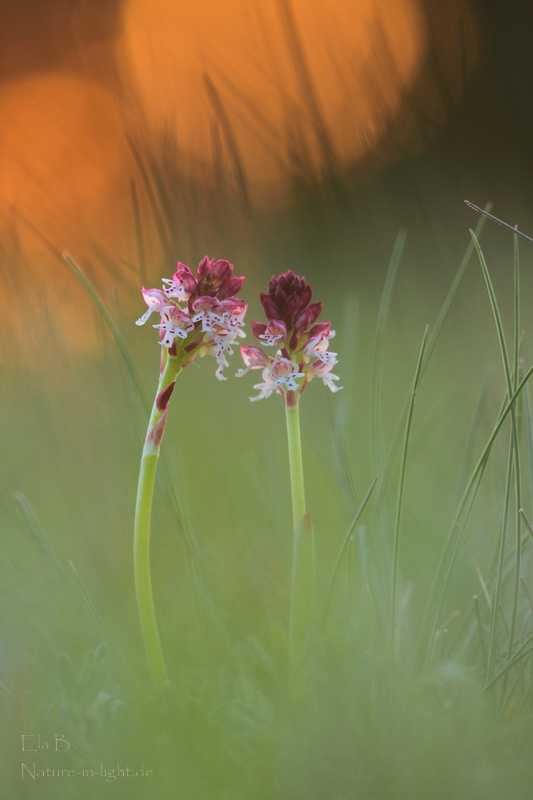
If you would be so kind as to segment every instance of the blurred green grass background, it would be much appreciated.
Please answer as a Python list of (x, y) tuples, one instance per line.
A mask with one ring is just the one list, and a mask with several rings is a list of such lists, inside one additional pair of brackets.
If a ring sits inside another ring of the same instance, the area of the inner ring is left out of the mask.
[[(408, 455), (401, 532), (395, 660), (391, 666), (388, 647), (392, 546), (401, 447), (397, 451), (387, 484), (382, 477), (409, 395), (424, 327), (433, 328), (469, 239), (467, 228), (450, 230), (442, 274), (426, 271), (424, 243), (407, 236), (384, 328), (378, 436), (372, 427), (373, 377), (379, 306), (395, 233), (371, 255), (356, 247), (357, 236), (328, 222), (319, 227), (297, 217), (256, 227), (253, 250), (225, 231), (224, 251), (209, 254), (229, 258), (248, 278), (242, 296), (250, 302), (249, 319), (261, 318), (258, 294), (272, 273), (290, 268), (307, 277), (337, 332), (338, 372), (345, 390), (334, 396), (315, 382), (304, 393), (301, 405), (306, 490), (315, 525), (318, 575), (314, 645), (295, 691), (287, 680), (286, 637), (291, 550), (290, 494), (283, 409), (276, 397), (250, 406), (252, 377), (216, 382), (212, 363), (193, 364), (181, 375), (171, 405), (152, 531), (153, 574), (156, 608), (175, 695), (151, 696), (136, 614), (132, 562), (133, 509), (146, 414), (118, 348), (96, 311), (100, 348), (89, 356), (43, 349), (32, 368), (13, 363), (2, 385), (1, 606), (2, 772), (7, 797), (252, 798), (527, 798), (530, 784), (532, 662), (529, 654), (490, 692), (484, 692), (495, 552), (504, 508), (509, 422), (497, 437), (449, 583), (428, 667), (422, 671), (416, 653), (436, 565), (455, 512), (461, 480), (469, 474), (494, 426), (506, 390), (498, 344), (481, 270), (474, 254), (419, 388)], [(134, 279), (104, 300), (128, 347), (149, 399), (156, 388), (159, 346), (153, 333), (132, 324), (143, 304)], [(482, 239), (512, 347), (513, 236), (488, 225)], [(21, 763), (80, 771), (144, 766), (154, 774), (144, 778), (64, 777), (21, 778)], [(525, 533), (516, 649), (531, 634), (529, 534)], [(334, 564), (356, 511), (376, 474), (378, 485), (342, 557), (326, 624), (322, 621)], [(72, 745), (68, 753), (21, 753), (21, 734), (48, 739), (62, 733)], [(533, 518), (526, 413), (519, 409), (524, 509)], [(512, 569), (503, 591), (496, 672), (506, 664)], [(523, 268), (522, 291), (525, 321), (531, 280)], [(511, 510), (506, 554), (512, 560), (514, 516)], [(526, 329), (521, 352), (527, 370), (530, 347)], [(240, 367), (234, 356), (228, 376)], [(532, 257), (522, 246), (524, 265)]]

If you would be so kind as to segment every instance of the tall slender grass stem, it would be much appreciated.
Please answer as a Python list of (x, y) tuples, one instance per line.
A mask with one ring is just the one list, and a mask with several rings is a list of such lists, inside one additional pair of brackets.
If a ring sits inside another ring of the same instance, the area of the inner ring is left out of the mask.
[(429, 326), (426, 326), (420, 350), (409, 402), (405, 433), (404, 444), (401, 461), (396, 514), (394, 533), (391, 597), (391, 656), (394, 661), (395, 649), (398, 571), (399, 567), (399, 554), (402, 508), (406, 466), (412, 421), (417, 392), (421, 376), (421, 369), (423, 361)]
[[(510, 397), (516, 389), (518, 378), (519, 348), (519, 263), (517, 239), (515, 235), (514, 261), (515, 281), (515, 335), (514, 376), (512, 372), (505, 340), (502, 321), (496, 297), (485, 259), (475, 233), (471, 230), (471, 235), (477, 252), (487, 288), (497, 330), (503, 364), (508, 396)], [(510, 658), (515, 644), (515, 634), (517, 621), (520, 581), (522, 549), (521, 544), (521, 519), (518, 511), (522, 507), (521, 490), (521, 471), (518, 430), (516, 409), (512, 407), (511, 412), (511, 439), (513, 448), (515, 475), (516, 514), (516, 550), (513, 598), (508, 649), (508, 658)]]
[(397, 273), (405, 245), (406, 235), (405, 231), (400, 231), (397, 236), (389, 265), (380, 303), (376, 332), (372, 373), (372, 387), (371, 420), (372, 440), (374, 444), (373, 459), (374, 457), (373, 470), (379, 474), (381, 473), (381, 462), (379, 424), (379, 415), (381, 388), (383, 354), (385, 335), (390, 305)]
[(509, 510), (511, 494), (513, 471), (513, 444), (511, 440), (509, 447), (509, 451), (506, 486), (504, 500), (503, 516), (500, 537), (498, 561), (493, 598), (491, 602), (491, 612), (490, 629), (489, 650), (487, 666), (487, 679), (490, 683), (494, 675), (494, 667), (496, 651), (500, 646), (498, 639), (498, 621), (500, 613), (500, 600), (502, 585)]
[[(485, 469), (495, 440), (516, 401), (533, 373), (533, 366), (528, 369), (516, 390), (509, 399), (505, 399), (504, 403), (492, 432), (472, 472), (447, 535), (434, 575), (424, 616), (421, 626), (418, 649), (420, 658), (425, 640), (427, 647), (423, 665), (428, 665), (433, 638), (444, 601), (445, 593), (458, 545), (462, 537), (465, 525), (468, 518), (476, 491)], [(436, 601), (437, 592), (442, 581), (443, 585), (440, 600)], [(434, 617), (428, 635), (426, 636), (430, 614)], [(433, 610), (436, 602), (436, 614)]]
[[(428, 365), (449, 313), (466, 273), (470, 260), (475, 249), (472, 239), (467, 248), (456, 275), (434, 325), (432, 331), (429, 335), (425, 351), (425, 355), (421, 370), (422, 377)], [(405, 419), (408, 412), (408, 399), (400, 417), (389, 453), (383, 470), (379, 472), (380, 478), (380, 506), (384, 501), (385, 493), (396, 455), (402, 439), (402, 434), (405, 429)], [(475, 229), (475, 233), (478, 240), (482, 232), (486, 218), (481, 216)], [(489, 202), (485, 207), (484, 214), (493, 206)]]
[(322, 629), (325, 628), (330, 606), (335, 581), (343, 555), (349, 543), (353, 536), (353, 533), (377, 482), (378, 478), (376, 475), (364, 498), (352, 522), (344, 539), (335, 564), (326, 600)]

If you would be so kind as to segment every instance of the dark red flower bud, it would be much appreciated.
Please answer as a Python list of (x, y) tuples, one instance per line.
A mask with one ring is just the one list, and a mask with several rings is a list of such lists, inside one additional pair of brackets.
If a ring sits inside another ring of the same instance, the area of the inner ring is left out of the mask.
[(259, 339), (259, 337), (265, 333), (267, 326), (263, 323), (255, 321), (250, 321), (250, 325), (252, 329), (252, 332), (255, 338)]
[[(304, 331), (307, 326), (315, 321), (320, 311), (316, 312), (316, 304), (309, 304), (312, 297), (312, 290), (310, 285), (306, 283), (305, 278), (297, 276), (291, 269), (277, 277), (273, 275), (269, 282), (267, 294), (260, 293), (260, 298), (266, 315), (269, 320), (278, 320), (284, 323), (289, 333), (295, 330), (295, 326), (298, 325), (298, 331)], [(311, 313), (301, 314), (308, 308), (312, 309)]]
[(226, 282), (225, 289), (228, 297), (237, 295), (242, 288), (245, 278), (244, 276), (240, 277), (232, 277)]
[(286, 308), (288, 296), (288, 293), (278, 284), (273, 292), (269, 293), (273, 298), (274, 301), (279, 308), (282, 309)]
[(269, 282), (267, 290), (267, 293), (273, 293), (275, 290), (276, 284), (277, 286), (278, 278), (274, 275), (272, 275), (272, 277)]
[(294, 330), (295, 334), (299, 335), (303, 333), (310, 325), (312, 321), (311, 318), (311, 310), (309, 306), (307, 306), (299, 313), (295, 320), (294, 325)]
[[(286, 305), (285, 315), (287, 320), (291, 320), (297, 315), (299, 311), (302, 307), (300, 304), (300, 298), (293, 292), (288, 299)], [(293, 325), (289, 326), (293, 328)]]
[(226, 281), (227, 278), (231, 276), (232, 271), (233, 267), (227, 260), (217, 260), (214, 264), (211, 269), (211, 273), (213, 281), (221, 284)]
[(198, 297), (214, 297), (221, 301), (234, 296), (240, 291), (244, 282), (244, 277), (233, 276), (233, 265), (226, 260), (218, 260), (210, 259), (206, 256), (199, 264), (196, 275), (196, 286), (189, 299), (189, 307), (192, 308), (192, 305)]
[(308, 334), (309, 338), (311, 338), (322, 335), (326, 338), (331, 329), (331, 324), (328, 320), (327, 322), (318, 323), (312, 327)]
[(269, 320), (274, 319), (280, 319), (280, 313), (277, 306), (275, 302), (271, 296), (267, 294), (260, 293), (260, 299), (264, 310), (266, 315)]
[(305, 283), (299, 295), (300, 297), (300, 301), (301, 305), (309, 303), (311, 299), (313, 293), (310, 285)]
[(320, 301), (309, 304), (310, 316), (310, 320), (309, 324), (313, 324), (317, 320), (320, 315), (322, 311), (322, 302)]
[(210, 260), (206, 255), (200, 262), (198, 266), (197, 273), (197, 279), (200, 280), (204, 279), (209, 273), (213, 264), (213, 260)]

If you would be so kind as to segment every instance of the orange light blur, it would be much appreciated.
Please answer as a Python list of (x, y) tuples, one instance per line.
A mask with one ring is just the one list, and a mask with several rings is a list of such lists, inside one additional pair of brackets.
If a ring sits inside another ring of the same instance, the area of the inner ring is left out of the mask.
[(387, 122), (397, 115), (403, 96), (419, 69), (427, 43), (423, 19), (416, 2), (409, 0), (297, 0), (262, 0), (227, 0), (222, 4), (209, 0), (160, 0), (156, 3), (130, 0), (125, 15), (123, 50), (127, 72), (150, 120), (170, 125), (184, 155), (191, 163), (223, 161), (222, 168), (235, 169), (234, 158), (240, 161), (244, 177), (258, 201), (278, 195), (280, 188), (293, 174), (339, 169), (358, 160), (383, 133)]
[[(21, 56), (17, 50), (17, 71), (1, 61), (0, 90), (0, 223), (3, 279), (0, 300), (10, 333), (27, 345), (31, 338), (12, 298), (18, 292), (32, 309), (35, 337), (42, 343), (40, 319), (52, 320), (60, 341), (64, 327), (75, 325), (78, 334), (67, 339), (70, 347), (92, 347), (95, 341), (92, 324), (79, 324), (82, 291), (49, 248), (68, 249), (80, 260), (97, 245), (118, 261), (136, 262), (138, 229), (133, 226), (132, 178), (135, 184), (140, 212), (148, 215), (150, 205), (145, 182), (124, 135), (125, 126), (134, 140), (155, 141), (162, 131), (175, 143), (176, 175), (193, 185), (225, 185), (228, 194), (255, 207), (287, 203), (294, 181), (311, 180), (316, 184), (333, 176), (342, 177), (368, 154), (381, 149), (381, 164), (396, 156), (385, 147), (393, 125), (396, 139), (409, 150), (418, 135), (415, 107), (442, 125), (477, 61), (479, 47), (475, 22), (465, 0), (450, 0), (444, 6), (425, 0), (244, 0), (125, 0), (122, 25), (111, 26), (114, 35), (88, 45), (84, 58), (83, 30), (76, 56), (62, 54), (53, 67), (53, 55), (47, 51), (46, 66), (37, 67), (33, 45), (28, 39), (28, 70), (20, 70)], [(162, 257), (152, 218), (144, 222), (148, 259)], [(469, 64), (458, 65), (457, 29), (460, 21), (466, 36)], [(112, 282), (107, 264), (99, 260), (101, 286)], [(177, 258), (170, 231), (164, 258)], [(176, 198), (184, 196), (181, 185), (172, 187)]]

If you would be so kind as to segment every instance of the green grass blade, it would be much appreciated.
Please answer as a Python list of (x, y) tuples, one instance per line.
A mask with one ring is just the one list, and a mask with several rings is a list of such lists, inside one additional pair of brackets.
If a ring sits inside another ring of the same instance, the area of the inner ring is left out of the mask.
[[(471, 232), (485, 280), (494, 317), (500, 346), (508, 395), (510, 397), (515, 387), (518, 376), (519, 336), (519, 270), (518, 249), (515, 238), (515, 380), (513, 380), (504, 334), (502, 321), (495, 293), (485, 259), (475, 233)], [(516, 412), (514, 407), (511, 411), (512, 441), (514, 458), (516, 509), (516, 527), (515, 576), (508, 651), (508, 659), (513, 651), (518, 607), (522, 550), (521, 545), (521, 527), (519, 510), (522, 506), (521, 495), (521, 470)]]
[(380, 474), (379, 423), (379, 416), (383, 352), (385, 335), (392, 294), (398, 269), (405, 245), (406, 235), (405, 231), (400, 231), (397, 236), (389, 264), (381, 299), (377, 321), (372, 372), (371, 405), (371, 436), (374, 444), (373, 453), (373, 472)]
[(481, 420), (486, 404), (490, 384), (493, 372), (491, 369), (483, 385), (474, 413), (470, 427), (465, 447), (462, 466), (458, 483), (458, 494), (456, 504), (457, 506), (464, 491), (473, 454), (476, 440), (480, 425)]
[(68, 253), (64, 252), (63, 257), (70, 267), (72, 271), (81, 283), (95, 304), (114, 338), (129, 372), (146, 412), (150, 411), (150, 404), (147, 397), (139, 375), (123, 338), (117, 326), (107, 310), (93, 286), (81, 268)]
[[(424, 634), (427, 634), (426, 654), (424, 663), (426, 664), (431, 646), (432, 637), (437, 626), (443, 599), (438, 605), (434, 621), (428, 635), (426, 630), (430, 613), (440, 584), (443, 576), (443, 572), (451, 553), (456, 552), (456, 545), (461, 539), (464, 527), (460, 522), (472, 492), (481, 477), (487, 463), (493, 444), (516, 401), (533, 373), (533, 365), (526, 373), (512, 396), (505, 404), (473, 470), (462, 497), (446, 538), (435, 572), (421, 628), (419, 643), (419, 657), (424, 646)], [(471, 507), (471, 502), (467, 515)]]
[(479, 635), (480, 647), (482, 655), (482, 660), (485, 665), (487, 664), (487, 649), (485, 640), (485, 636), (479, 603), (479, 599), (477, 595), (474, 595), (473, 600), (477, 624)]
[(526, 525), (526, 527), (532, 538), (533, 538), (533, 528), (523, 509), (520, 509), (520, 513)]
[(72, 561), (69, 561), (70, 568), (74, 573), (79, 586), (90, 610), (98, 626), (102, 632), (105, 638), (109, 643), (119, 659), (126, 672), (132, 675), (131, 669), (125, 661), (123, 655), (117, 647), (113, 638), (109, 633), (95, 606), (94, 605), (76, 568)]
[[(441, 308), (435, 324), (429, 336), (424, 361), (422, 365), (422, 377), (427, 367), (451, 308), (464, 278), (472, 256), (475, 250), (474, 243), (471, 238), (453, 282)], [(384, 470), (380, 475), (380, 484), (379, 493), (380, 499), (384, 496), (400, 442), (407, 412), (407, 402), (400, 416), (398, 424), (389, 452)], [(487, 219), (481, 216), (475, 229), (475, 234), (479, 239)], [(488, 203), (485, 208), (491, 208), (492, 204)]]
[[(525, 410), (526, 428), (529, 466), (530, 490), (530, 498), (533, 503), (533, 425), (530, 402), (529, 387), (526, 386), (524, 392), (524, 401), (523, 406)], [(520, 367), (520, 374), (523, 378), (523, 364)]]
[[(422, 366), (422, 375), (424, 374), (431, 357), (456, 296), (462, 283), (475, 248), (473, 240), (468, 245), (453, 282), (443, 304), (428, 340), (424, 362)], [(475, 229), (475, 237), (479, 239), (487, 219), (481, 215)], [(486, 210), (492, 208), (492, 202), (485, 205)]]
[(518, 230), (517, 226), (513, 226), (503, 221), (497, 217), (489, 213), (487, 209), (492, 208), (492, 203), (488, 203), (485, 207), (485, 209), (480, 208), (468, 200), (464, 200), (465, 204), (498, 224), (514, 233), (514, 234), (523, 238), (533, 243), (533, 239), (522, 232)]
[(16, 501), (27, 525), (33, 539), (49, 563), (54, 565), (61, 573), (63, 571), (56, 556), (50, 545), (46, 536), (28, 499), (23, 492), (17, 491), (14, 495)]
[(323, 621), (322, 625), (322, 629), (324, 629), (327, 621), (333, 589), (338, 571), (342, 558), (358, 522), (363, 512), (377, 482), (378, 479), (376, 475), (350, 525), (339, 552), (333, 571), (327, 596)]
[(339, 346), (345, 351), (350, 350), (350, 358), (343, 376), (343, 382), (346, 392), (334, 396), (330, 393), (328, 397), (328, 406), (332, 422), (333, 442), (333, 449), (335, 460), (335, 472), (348, 507), (354, 512), (360, 504), (359, 493), (348, 446), (346, 436), (350, 411), (355, 393), (354, 389), (355, 385), (358, 347), (359, 311), (359, 304), (356, 297), (347, 296), (343, 306), (343, 314)]
[(395, 649), (396, 610), (399, 557), (401, 522), (406, 466), (412, 421), (416, 397), (421, 377), (421, 370), (428, 333), (429, 326), (426, 326), (423, 337), (418, 359), (409, 402), (405, 433), (404, 443), (401, 460), (397, 503), (394, 532), (391, 601), (391, 614), (390, 618), (391, 628), (391, 654), (394, 659)]
[(506, 384), (509, 398), (514, 390), (510, 363), (504, 334), (502, 321), (494, 289), (484, 256), (474, 231), (470, 231), (483, 273), (495, 322), (504, 370)]
[[(517, 621), (520, 586), (520, 580), (522, 569), (522, 538), (520, 509), (522, 508), (522, 490), (521, 469), (519, 447), (519, 438), (518, 423), (515, 412), (512, 417), (513, 429), (513, 437), (515, 441), (515, 474), (516, 524), (515, 568), (512, 612), (508, 653), (508, 659), (511, 655), (514, 647), (514, 640)], [(515, 326), (513, 390), (515, 389), (519, 378), (520, 334), (520, 277), (519, 244), (518, 235), (514, 235), (514, 263), (515, 287), (514, 298), (515, 302), (514, 317)]]
[(520, 271), (519, 248), (519, 243), (518, 236), (514, 235), (514, 342), (513, 389), (515, 389), (519, 379), (520, 336)]
[(493, 686), (504, 676), (508, 673), (510, 669), (533, 650), (533, 646), (529, 646), (533, 639), (533, 633), (526, 638), (521, 646), (517, 650), (513, 656), (490, 682), (484, 687), (483, 692), (485, 692)]
[(489, 651), (487, 665), (487, 678), (489, 682), (493, 679), (494, 663), (495, 654), (498, 643), (498, 620), (500, 612), (500, 601), (507, 529), (513, 473), (513, 443), (510, 442), (509, 449), (506, 484), (505, 489), (503, 515), (500, 534), (499, 545), (499, 551), (494, 592), (491, 603), (491, 613), (489, 643)]

